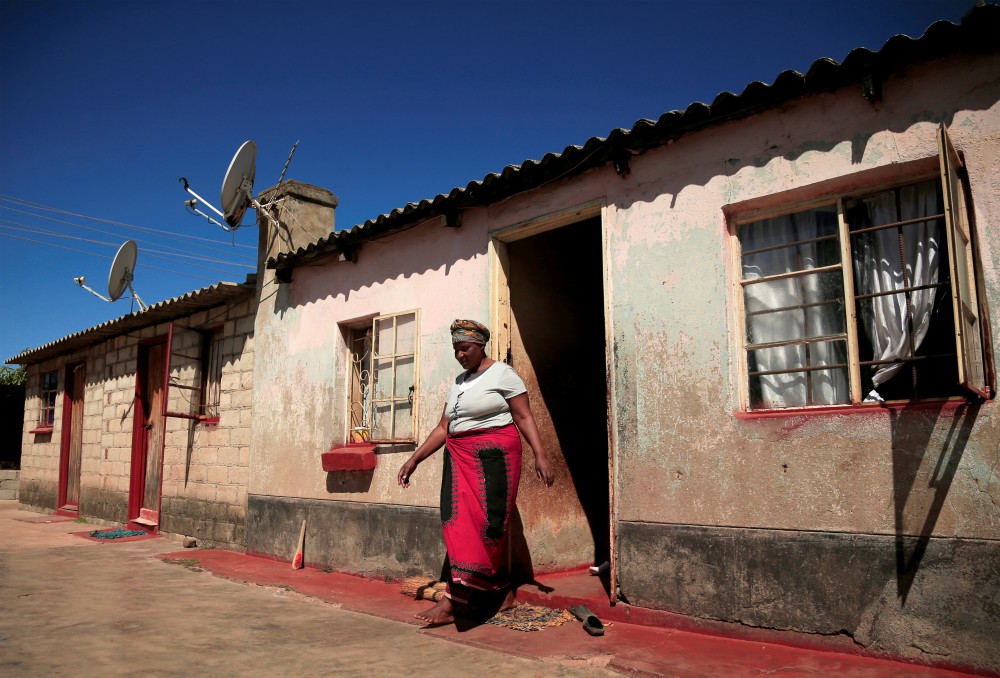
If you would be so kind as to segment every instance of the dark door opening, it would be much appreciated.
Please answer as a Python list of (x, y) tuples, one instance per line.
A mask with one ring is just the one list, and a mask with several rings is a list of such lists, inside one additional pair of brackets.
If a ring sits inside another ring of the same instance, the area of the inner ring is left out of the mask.
[(533, 464), (526, 458), (518, 503), (531, 565), (537, 571), (554, 571), (604, 563), (610, 557), (608, 433), (603, 262), (601, 222), (599, 216), (507, 244), (511, 322), (511, 364), (525, 381), (544, 445), (557, 470), (557, 485), (546, 491), (533, 476)]

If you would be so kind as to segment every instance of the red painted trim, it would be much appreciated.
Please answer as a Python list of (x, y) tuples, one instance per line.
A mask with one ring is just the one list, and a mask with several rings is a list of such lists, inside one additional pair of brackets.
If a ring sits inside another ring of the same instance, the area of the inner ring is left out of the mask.
[[(156, 521), (159, 523), (162, 506), (162, 496), (163, 470), (165, 462), (165, 449), (167, 437), (167, 426), (169, 406), (169, 389), (172, 358), (172, 347), (174, 322), (170, 321), (168, 325), (168, 331), (164, 356), (163, 375), (161, 419), (163, 430), (161, 437), (159, 456), (160, 469), (157, 475), (160, 485), (157, 489)], [(158, 533), (158, 525), (149, 531)]]
[(198, 419), (198, 424), (211, 425), (216, 425), (219, 423), (220, 417), (212, 417), (200, 416)]
[(944, 411), (957, 409), (971, 402), (965, 398), (950, 398), (937, 400), (925, 400), (913, 402), (907, 401), (893, 401), (878, 403), (864, 403), (853, 405), (823, 406), (804, 408), (793, 408), (776, 410), (740, 411), (734, 413), (735, 418), (745, 420), (810, 416), (871, 414), (875, 412), (886, 411), (933, 409)]
[(33, 429), (29, 430), (29, 434), (49, 434), (53, 432), (55, 426), (45, 424), (47, 425), (40, 425)]
[(57, 503), (56, 507), (61, 507), (65, 505), (68, 480), (68, 465), (72, 412), (72, 373), (67, 366), (65, 372), (63, 387), (62, 428), (60, 439), (59, 467)]
[(76, 507), (63, 507), (56, 510), (53, 515), (74, 518), (79, 518), (79, 512)]
[(375, 453), (376, 446), (369, 443), (349, 443), (345, 445), (334, 446), (327, 452), (321, 454), (322, 467), (325, 472), (352, 471), (366, 471), (374, 469), (377, 464), (377, 457)]

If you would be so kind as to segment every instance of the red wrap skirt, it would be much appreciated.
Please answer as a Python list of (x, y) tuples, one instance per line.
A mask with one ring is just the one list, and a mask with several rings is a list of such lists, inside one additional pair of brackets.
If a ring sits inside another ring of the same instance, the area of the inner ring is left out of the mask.
[(450, 569), (449, 594), (457, 600), (463, 600), (462, 586), (483, 590), (496, 590), (508, 586), (507, 549), (507, 530), (516, 499), (521, 470), (521, 441), (517, 428), (511, 424), (502, 427), (449, 434), (447, 438), (441, 492), (441, 516)]

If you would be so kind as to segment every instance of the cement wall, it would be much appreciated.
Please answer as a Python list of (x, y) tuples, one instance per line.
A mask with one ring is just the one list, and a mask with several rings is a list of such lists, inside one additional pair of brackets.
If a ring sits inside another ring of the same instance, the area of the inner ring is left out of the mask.
[(307, 566), (375, 577), (438, 576), (442, 569), (446, 552), (442, 536), (438, 509), (353, 502), (311, 500), (277, 497), (249, 495), (247, 527), (248, 537), (247, 551), (291, 560), (295, 554), (302, 521), (306, 521), (304, 560)]
[(904, 536), (649, 524), (626, 522), (619, 527), (621, 576), (628, 584), (628, 603), (747, 626), (796, 631), (818, 636), (847, 635), (872, 652), (886, 656), (986, 668), (997, 666), (996, 627), (996, 587), (990, 584), (1000, 576), (1000, 545), (991, 540), (929, 538)]
[[(347, 441), (347, 352), (345, 334), (348, 324), (380, 314), (419, 310), (419, 389), (416, 395), (417, 436), (420, 440), (439, 422), (450, 381), (461, 370), (451, 353), (448, 325), (457, 317), (488, 317), (487, 296), (479, 291), (488, 287), (484, 230), (475, 228), (447, 229), (436, 219), (393, 238), (391, 248), (372, 243), (361, 248), (356, 262), (336, 261), (294, 269), (292, 283), (280, 284), (266, 276), (255, 334), (257, 343), (250, 490), (252, 494), (422, 506), (437, 506), (440, 474), (440, 454), (426, 461), (414, 476), (412, 487), (406, 491), (397, 486), (396, 473), (413, 449), (413, 445), (380, 446), (377, 469), (365, 484), (322, 471), (320, 455), (333, 445)], [(477, 290), (465, 296), (442, 293), (442, 289)]]

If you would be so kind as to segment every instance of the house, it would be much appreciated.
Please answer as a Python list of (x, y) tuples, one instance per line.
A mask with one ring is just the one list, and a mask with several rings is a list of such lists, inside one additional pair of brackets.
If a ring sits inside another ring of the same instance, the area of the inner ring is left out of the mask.
[(180, 296), (25, 352), (7, 361), (27, 366), (28, 378), (24, 415), (19, 502), (26, 507), (76, 517), (126, 523), (131, 527), (199, 537), (209, 543), (232, 548), (243, 548), (250, 433), (255, 284), (222, 283)]
[[(438, 513), (441, 454), (423, 463), (405, 491), (395, 481), (400, 465), (439, 419), (449, 382), (457, 374), (447, 328), (454, 318), (478, 318), (492, 327), (491, 356), (510, 362), (524, 379), (558, 482), (548, 491), (533, 481), (532, 464), (525, 463), (511, 557), (518, 577), (609, 562), (613, 601), (727, 625), (805, 633), (816, 642), (846, 634), (869, 653), (986, 671), (1000, 671), (1000, 478), (1000, 421), (995, 408), (1000, 203), (1000, 7), (989, 5), (972, 10), (960, 25), (938, 22), (917, 40), (898, 35), (877, 52), (855, 50), (841, 63), (820, 59), (804, 74), (784, 72), (770, 86), (760, 83), (546, 156), (339, 232), (333, 230), (337, 200), (329, 191), (290, 180), (259, 196), (280, 226), (259, 218), (261, 259), (252, 336), (252, 369), (230, 395), (252, 400), (249, 430), (229, 437), (246, 461), (245, 504), (233, 505), (232, 524), (245, 517), (245, 539), (219, 540), (252, 553), (289, 559), (303, 518), (307, 521), (306, 563), (354, 573), (396, 577), (437, 572), (444, 554)], [(116, 429), (99, 434), (118, 458), (114, 505), (122, 506), (136, 419), (125, 410), (144, 361), (141, 341), (170, 333), (162, 324), (92, 345), (94, 421)], [(199, 445), (210, 426), (178, 420), (168, 434), (159, 529), (190, 534), (188, 524), (171, 524), (166, 501), (193, 501), (187, 462), (218, 468)], [(24, 461), (31, 506), (56, 506), (59, 436), (47, 446), (27, 440)], [(56, 395), (64, 389), (72, 359), (41, 348), (31, 362), (30, 423), (44, 420), (45, 374), (55, 373)], [(88, 512), (86, 483), (110, 462), (84, 454), (79, 510)], [(95, 515), (134, 518), (94, 503)], [(248, 355), (233, 351), (241, 371)]]
[[(447, 327), (457, 316), (483, 319), (495, 332), (488, 349), (520, 372), (560, 479), (544, 491), (527, 462), (518, 500), (521, 528), (513, 556), (522, 576), (611, 561), (612, 597), (631, 604), (741, 626), (797, 631), (817, 637), (848, 635), (872, 653), (979, 668), (1000, 669), (998, 458), (1000, 421), (994, 414), (996, 325), (1000, 158), (1000, 7), (985, 5), (960, 24), (936, 23), (919, 39), (895, 37), (879, 51), (855, 50), (842, 64), (820, 59), (805, 75), (786, 71), (771, 85), (753, 83), (744, 90), (568, 148), (313, 242), (279, 211), (285, 241), (269, 248), (257, 321), (247, 527), (247, 551), (287, 557), (302, 519), (308, 519), (307, 561), (334, 569), (391, 576), (438, 572), (443, 554), (438, 519), (440, 454), (421, 465), (407, 491), (396, 484), (398, 467), (438, 420), (448, 384), (456, 373)], [(375, 444), (374, 469), (323, 471), (321, 454), (349, 443), (359, 430)], [(261, 200), (320, 208), (278, 187)]]

